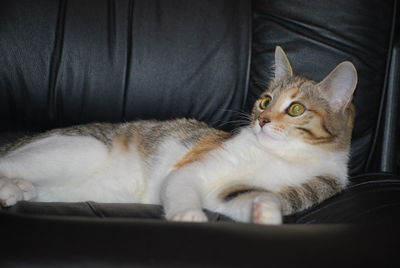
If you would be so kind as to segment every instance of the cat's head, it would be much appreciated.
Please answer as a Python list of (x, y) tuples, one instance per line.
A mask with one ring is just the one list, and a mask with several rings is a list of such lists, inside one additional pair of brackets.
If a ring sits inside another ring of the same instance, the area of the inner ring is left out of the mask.
[(354, 106), (351, 102), (357, 82), (357, 73), (353, 64), (347, 61), (341, 63), (335, 68), (319, 83), (293, 74), (293, 70), (287, 57), (282, 48), (278, 46), (275, 51), (275, 77), (271, 84), (255, 103), (253, 109), (251, 126), (255, 132), (260, 143), (267, 147), (279, 145), (299, 143), (316, 146), (325, 150), (336, 151), (345, 151), (349, 149), (354, 117)]

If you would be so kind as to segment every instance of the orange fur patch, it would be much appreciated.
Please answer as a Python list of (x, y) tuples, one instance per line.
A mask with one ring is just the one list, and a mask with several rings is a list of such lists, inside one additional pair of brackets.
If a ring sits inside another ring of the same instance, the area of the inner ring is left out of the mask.
[(128, 135), (120, 135), (114, 138), (113, 143), (123, 152), (128, 152), (131, 150), (130, 146), (132, 143), (136, 145), (136, 148), (139, 153), (144, 159), (148, 157), (148, 153), (144, 147), (143, 145), (143, 141), (140, 135), (136, 133), (132, 136)]
[(191, 163), (202, 159), (206, 153), (222, 146), (223, 142), (231, 136), (229, 133), (221, 131), (217, 131), (213, 133), (205, 136), (201, 138), (193, 148), (188, 152), (174, 165), (174, 169), (176, 169)]
[(131, 137), (125, 135), (121, 135), (114, 138), (113, 143), (119, 147), (123, 152), (129, 152), (130, 150), (129, 146), (131, 138)]

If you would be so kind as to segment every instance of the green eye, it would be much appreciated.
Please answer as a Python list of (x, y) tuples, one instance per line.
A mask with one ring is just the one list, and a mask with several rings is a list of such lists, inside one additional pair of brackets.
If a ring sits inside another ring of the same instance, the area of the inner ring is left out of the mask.
[(297, 103), (292, 103), (287, 112), (290, 116), (294, 117), (302, 115), (305, 111), (305, 107), (301, 104)]
[(270, 103), (272, 99), (271, 97), (267, 96), (266, 97), (262, 99), (259, 105), (259, 108), (263, 110), (267, 108), (267, 107)]

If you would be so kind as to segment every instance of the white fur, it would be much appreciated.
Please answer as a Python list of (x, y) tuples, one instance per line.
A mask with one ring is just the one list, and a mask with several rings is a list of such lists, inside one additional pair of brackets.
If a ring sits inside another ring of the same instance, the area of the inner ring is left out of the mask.
[(282, 223), (282, 219), (281, 208), (279, 200), (271, 193), (267, 193), (262, 195), (257, 196), (253, 201), (252, 206), (252, 213), (251, 218), (254, 223), (261, 224), (272, 224), (276, 225)]
[[(7, 154), (0, 159), (0, 199), (4, 206), (9, 206), (20, 200), (55, 201), (73, 202), (91, 200), (99, 202), (131, 202), (163, 204), (167, 218), (175, 220), (205, 221), (206, 217), (201, 209), (205, 208), (225, 214), (239, 221), (249, 221), (253, 218), (251, 212), (256, 210), (262, 214), (260, 222), (267, 223), (279, 223), (280, 212), (268, 196), (260, 199), (269, 201), (264, 204), (254, 203), (247, 200), (238, 200), (225, 204), (218, 198), (218, 194), (227, 187), (242, 184), (278, 191), (285, 185), (299, 185), (311, 177), (326, 174), (336, 176), (346, 182), (347, 178), (347, 152), (331, 153), (319, 149), (295, 139), (275, 139), (263, 134), (257, 123), (253, 128), (245, 128), (236, 136), (225, 143), (223, 147), (209, 152), (203, 160), (192, 163), (177, 169), (173, 167), (190, 149), (182, 145), (179, 141), (172, 138), (167, 139), (159, 146), (154, 158), (149, 163), (142, 161), (134, 143), (129, 151), (120, 149), (116, 146), (110, 150), (101, 142), (91, 137), (76, 137), (56, 135), (33, 142)], [(33, 183), (35, 187), (29, 190), (29, 183)], [(25, 180), (28, 184), (20, 183)]]
[(292, 100), (290, 99), (285, 99), (279, 108), (282, 113), (285, 113), (286, 110), (292, 102)]
[(171, 173), (173, 165), (180, 159), (181, 159), (188, 150), (188, 149), (176, 140), (169, 138), (163, 142), (159, 147), (156, 153), (156, 157), (153, 164), (148, 167), (148, 178), (147, 183), (148, 185), (147, 190), (143, 197), (141, 201), (142, 203), (157, 204), (161, 204), (160, 196), (161, 188), (164, 181), (167, 176)]
[(23, 179), (31, 182), (36, 186), (37, 194), (36, 201), (58, 201), (71, 202), (91, 200), (99, 202), (140, 202), (140, 196), (144, 191), (145, 185), (143, 181), (143, 174), (141, 166), (134, 151), (125, 155), (120, 152), (109, 151), (104, 144), (92, 137), (75, 137), (55, 135), (31, 143), (13, 151), (1, 158), (0, 163), (0, 171), (1, 177)]
[[(211, 152), (204, 161), (194, 163), (177, 171), (169, 179), (171, 183), (166, 185), (163, 197), (163, 203), (167, 213), (167, 217), (174, 218), (176, 214), (185, 214), (188, 206), (192, 209), (201, 202), (203, 207), (228, 215), (239, 221), (249, 221), (249, 213), (245, 211), (240, 211), (240, 206), (251, 206), (243, 201), (234, 208), (222, 203), (217, 197), (218, 193), (230, 186), (242, 184), (265, 188), (274, 191), (279, 191), (284, 185), (299, 185), (312, 177), (327, 174), (339, 177), (345, 185), (347, 178), (347, 152), (333, 153), (326, 152), (297, 140), (286, 140), (282, 142), (266, 138), (256, 134), (252, 129), (244, 129), (239, 135), (227, 142), (223, 148)], [(268, 148), (261, 145), (268, 144)], [(190, 188), (196, 188), (197, 192)], [(201, 213), (199, 208), (197, 214)], [(272, 223), (277, 222), (271, 219)], [(196, 187), (201, 187), (199, 191)]]

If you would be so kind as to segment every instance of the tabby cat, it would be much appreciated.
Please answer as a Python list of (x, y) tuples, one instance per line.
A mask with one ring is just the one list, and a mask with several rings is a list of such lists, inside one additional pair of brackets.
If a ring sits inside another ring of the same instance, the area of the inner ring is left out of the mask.
[(181, 119), (166, 121), (139, 121), (117, 124), (97, 123), (53, 130), (36, 136), (23, 139), (2, 148), (0, 162), (0, 201), (2, 206), (11, 206), (21, 200), (73, 202), (90, 200), (98, 202), (118, 202), (162, 204), (168, 221), (207, 221), (203, 208), (226, 215), (237, 221), (265, 224), (281, 224), (282, 216), (305, 209), (337, 193), (346, 186), (348, 157), (355, 110), (351, 102), (357, 81), (357, 74), (352, 62), (342, 62), (320, 83), (294, 75), (286, 54), (279, 46), (275, 51), (275, 77), (271, 84), (255, 103), (248, 125), (243, 127), (235, 134), (224, 132), (192, 119)]

